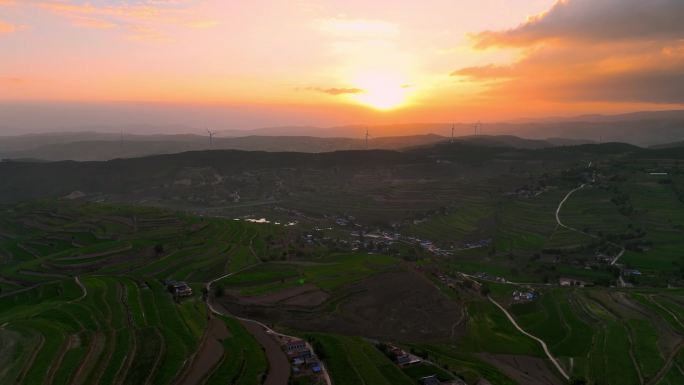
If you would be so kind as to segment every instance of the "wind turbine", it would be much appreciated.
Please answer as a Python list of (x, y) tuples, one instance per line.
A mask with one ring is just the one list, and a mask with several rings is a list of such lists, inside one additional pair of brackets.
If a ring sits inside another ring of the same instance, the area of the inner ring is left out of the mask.
[(120, 135), (120, 156), (123, 157), (124, 138), (124, 130), (125, 129), (121, 128)]
[(209, 138), (209, 147), (212, 148), (213, 138), (213, 137), (216, 133), (217, 132), (213, 132), (208, 129), (205, 131), (207, 131)]
[(480, 121), (478, 121), (478, 122), (474, 124), (474, 135), (476, 136), (481, 135), (481, 125), (482, 125)]
[(454, 137), (455, 127), (454, 123), (452, 123), (451, 132), (451, 143), (455, 142), (454, 141)]
[(368, 128), (367, 127), (366, 129), (365, 138), (365, 147), (367, 151), (368, 149), (369, 132)]

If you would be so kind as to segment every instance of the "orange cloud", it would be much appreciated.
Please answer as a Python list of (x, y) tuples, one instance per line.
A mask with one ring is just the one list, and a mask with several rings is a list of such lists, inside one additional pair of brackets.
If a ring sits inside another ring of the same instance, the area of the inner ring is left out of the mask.
[(37, 1), (32, 4), (67, 18), (76, 26), (101, 29), (119, 28), (134, 39), (149, 40), (161, 40), (166, 39), (162, 31), (165, 26), (182, 26), (190, 28), (209, 28), (219, 24), (211, 20), (197, 20), (193, 7), (193, 3), (187, 0), (180, 0), (158, 1), (154, 0), (113, 2), (109, 5), (96, 5), (92, 3), (84, 3), (65, 0), (59, 1)]
[(8, 23), (1, 21), (0, 22), (0, 34), (16, 32), (19, 28), (19, 27), (13, 24)]
[(22, 84), (26, 82), (24, 79), (16, 77), (0, 77), (0, 84), (11, 85), (17, 85)]
[(365, 92), (361, 89), (357, 88), (326, 88), (310, 87), (305, 90), (315, 91), (324, 93), (335, 96), (339, 95), (350, 94), (359, 94)]
[(520, 59), (512, 64), (500, 65), (491, 64), (457, 69), (450, 74), (482, 85), (486, 96), (494, 99), (586, 102), (651, 103), (684, 103), (684, 22), (684, 0), (654, 0), (646, 2), (639, 0), (566, 0), (557, 2), (549, 11), (530, 19), (516, 28), (503, 31), (486, 31), (472, 35), (474, 48), (512, 47), (525, 49)]

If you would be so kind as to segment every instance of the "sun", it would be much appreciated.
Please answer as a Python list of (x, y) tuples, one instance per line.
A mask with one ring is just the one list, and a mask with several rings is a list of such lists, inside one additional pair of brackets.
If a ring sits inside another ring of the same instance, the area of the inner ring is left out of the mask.
[(354, 101), (378, 110), (390, 110), (398, 108), (405, 104), (407, 100), (407, 88), (402, 81), (401, 77), (393, 74), (379, 73), (369, 73), (358, 76), (352, 83), (363, 91), (351, 96)]

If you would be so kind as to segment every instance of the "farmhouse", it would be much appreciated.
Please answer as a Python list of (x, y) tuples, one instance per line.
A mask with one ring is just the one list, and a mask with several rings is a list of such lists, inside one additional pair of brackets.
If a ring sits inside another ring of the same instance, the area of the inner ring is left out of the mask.
[(410, 354), (404, 350), (395, 346), (391, 345), (387, 345), (386, 353), (396, 364), (400, 366), (412, 364), (420, 362), (420, 358)]
[(290, 355), (292, 355), (308, 350), (307, 346), (305, 341), (301, 340), (294, 340), (287, 342), (284, 346), (284, 350)]
[(183, 297), (187, 296), (191, 296), (193, 293), (192, 288), (188, 286), (186, 282), (180, 281), (167, 281), (166, 284), (169, 291), (175, 296)]
[(585, 286), (585, 282), (583, 281), (570, 278), (565, 278), (561, 277), (560, 279), (559, 277), (559, 285), (562, 286), (576, 286), (583, 287)]
[(517, 290), (512, 293), (513, 300), (518, 302), (525, 301), (532, 301), (536, 299), (537, 297), (537, 293), (533, 291), (529, 290)]

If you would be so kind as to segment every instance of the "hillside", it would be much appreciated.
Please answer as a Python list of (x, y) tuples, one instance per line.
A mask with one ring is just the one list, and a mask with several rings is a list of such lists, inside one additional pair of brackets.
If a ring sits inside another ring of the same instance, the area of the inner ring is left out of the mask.
[[(79, 134), (30, 136), (26, 137), (10, 137), (0, 138), (0, 158), (23, 159), (38, 159), (54, 161), (67, 160), (89, 161), (139, 157), (151, 155), (168, 154), (190, 151), (212, 150), (235, 150), (281, 152), (305, 152), (310, 153), (366, 149), (366, 143), (364, 139), (344, 138), (326, 138), (303, 136), (251, 136), (228, 138), (214, 137), (210, 145), (207, 137), (195, 135), (126, 135), (123, 141), (116, 135), (83, 133), (83, 137), (93, 137), (93, 141), (79, 139)], [(369, 138), (368, 149), (398, 149), (435, 143), (446, 139), (437, 135), (416, 135), (412, 136)]]
[(657, 149), (679, 148), (680, 148), (684, 147), (684, 140), (683, 140), (681, 141), (680, 141), (651, 146), (650, 148)]

